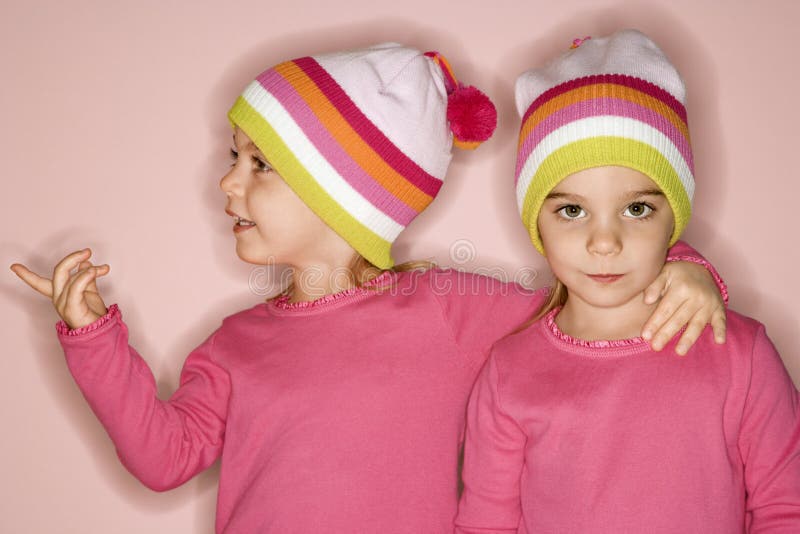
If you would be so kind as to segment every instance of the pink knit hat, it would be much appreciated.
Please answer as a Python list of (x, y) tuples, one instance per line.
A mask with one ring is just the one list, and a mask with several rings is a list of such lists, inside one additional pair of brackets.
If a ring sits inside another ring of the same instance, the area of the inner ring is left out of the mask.
[(537, 224), (538, 216), (546, 196), (565, 177), (580, 170), (607, 165), (625, 166), (641, 172), (653, 180), (666, 195), (675, 217), (675, 226), (670, 243), (677, 241), (690, 218), (694, 184), (694, 166), (687, 119), (685, 86), (677, 70), (654, 42), (637, 30), (623, 30), (606, 37), (576, 39), (570, 49), (545, 65), (522, 73), (516, 83), (516, 104), (522, 120), (518, 148), (516, 175), (516, 190), (519, 210), (533, 243), (540, 252), (544, 252)]
[(492, 136), (496, 123), (496, 111), (490, 100), (476, 89), (459, 84), (445, 58), (437, 52), (424, 53), (392, 42), (362, 49), (295, 59), (278, 65), (260, 74), (236, 101), (229, 113), (230, 122), (244, 131), (298, 196), (322, 219), (372, 264), (385, 269), (394, 265), (389, 248), (398, 235), (437, 195), (451, 159), (452, 144), (471, 149)]

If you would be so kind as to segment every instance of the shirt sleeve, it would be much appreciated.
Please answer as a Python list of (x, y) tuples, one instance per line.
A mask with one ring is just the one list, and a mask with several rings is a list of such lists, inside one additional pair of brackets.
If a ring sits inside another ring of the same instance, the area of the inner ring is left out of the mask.
[(541, 306), (547, 297), (547, 288), (534, 291), (514, 282), (506, 282), (491, 276), (448, 269), (432, 269), (428, 281), (441, 306), (443, 314), (457, 345), (466, 353), (475, 356), (477, 366), (481, 366), (485, 361), (490, 348), (494, 342), (511, 333), (532, 317)]
[(115, 445), (119, 458), (129, 471), (148, 487), (159, 492), (178, 486), (209, 466), (220, 454), (222, 449), (230, 390), (230, 379), (227, 371), (213, 360), (215, 333), (192, 352), (185, 361), (180, 378), (180, 386), (167, 402), (157, 398), (156, 382), (147, 364), (128, 342), (128, 331), (117, 306), (113, 305), (106, 316), (81, 329), (70, 330), (61, 322), (57, 328), (68, 366), (79, 388)]
[(798, 403), (798, 394), (777, 352), (761, 326), (757, 333), (753, 349), (751, 375), (740, 428), (739, 449), (743, 460), (746, 491), (747, 532), (751, 534), (762, 533), (797, 533), (800, 529), (800, 407)]
[(523, 431), (511, 417), (503, 411), (500, 401), (497, 365), (494, 357), (490, 356), (473, 388), (467, 411), (467, 427), (464, 453), (463, 480), (464, 486), (455, 523), (455, 533), (461, 534), (516, 533), (521, 520), (520, 479), (523, 468), (526, 437)]
[(685, 261), (699, 264), (706, 268), (714, 280), (726, 306), (729, 298), (726, 284), (712, 264), (702, 256), (699, 252), (683, 241), (677, 241), (668, 251), (666, 261), (670, 262)]

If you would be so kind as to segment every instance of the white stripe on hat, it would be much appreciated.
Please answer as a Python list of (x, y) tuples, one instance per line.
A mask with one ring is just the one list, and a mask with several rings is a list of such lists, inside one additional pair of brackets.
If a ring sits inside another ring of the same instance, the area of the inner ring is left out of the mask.
[(270, 117), (269, 123), (291, 152), (325, 192), (347, 212), (370, 230), (388, 242), (393, 242), (405, 227), (399, 224), (377, 208), (357, 191), (337, 172), (317, 149), (276, 98), (272, 95), (257, 81), (253, 81), (241, 95), (260, 115)]
[(542, 139), (527, 159), (520, 172), (516, 190), (518, 209), (521, 214), (526, 194), (533, 178), (541, 165), (552, 153), (569, 144), (597, 137), (619, 137), (642, 142), (658, 150), (668, 161), (678, 175), (690, 201), (694, 191), (694, 175), (679, 150), (670, 139), (658, 130), (643, 122), (628, 117), (610, 116), (591, 117), (571, 122), (555, 130)]

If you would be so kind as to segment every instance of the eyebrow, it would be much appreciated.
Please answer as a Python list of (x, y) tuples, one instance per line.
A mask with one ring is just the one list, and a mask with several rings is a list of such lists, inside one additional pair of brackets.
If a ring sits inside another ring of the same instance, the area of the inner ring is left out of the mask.
[(664, 193), (658, 189), (645, 189), (647, 190), (632, 191), (626, 194), (623, 198), (629, 199), (633, 198), (637, 198), (643, 196), (658, 196), (665, 197)]
[[(249, 140), (248, 144), (244, 147), (247, 148), (254, 148), (260, 152), (258, 148), (252, 140)], [(234, 133), (232, 136), (232, 138), (234, 146), (236, 146), (236, 138)]]
[[(645, 196), (665, 196), (661, 190), (657, 189), (647, 189), (645, 190), (632, 191), (623, 195), (623, 199), (630, 199)], [(576, 194), (556, 192), (550, 192), (545, 198), (545, 200), (556, 199), (563, 199), (575, 201), (581, 200), (585, 197)]]
[(545, 200), (554, 199), (580, 200), (584, 198), (579, 195), (566, 193), (553, 192), (551, 191), (545, 198)]

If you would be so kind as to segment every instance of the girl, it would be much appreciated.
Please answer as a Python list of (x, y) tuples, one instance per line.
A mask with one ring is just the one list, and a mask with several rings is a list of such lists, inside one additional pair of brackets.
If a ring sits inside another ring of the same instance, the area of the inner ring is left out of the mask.
[(797, 392), (760, 323), (729, 311), (727, 345), (717, 347), (706, 330), (685, 360), (655, 354), (637, 334), (653, 308), (637, 296), (661, 271), (668, 246), (677, 240), (689, 219), (694, 182), (681, 79), (657, 46), (638, 31), (624, 31), (603, 39), (590, 39), (543, 68), (525, 73), (517, 81), (516, 100), (523, 118), (518, 157), (517, 194), (523, 220), (537, 249), (546, 257), (559, 282), (547, 304), (536, 315), (542, 319), (497, 343), (476, 383), (469, 405), (463, 476), (464, 488), (456, 523), (458, 532), (704, 532), (800, 532), (800, 409)]
[[(468, 393), (491, 343), (531, 315), (543, 299), (492, 279), (437, 269), (409, 273), (407, 265), (394, 267), (389, 248), (401, 230), (436, 197), (451, 157), (451, 144), (474, 146), (492, 134), (496, 116), (492, 104), (475, 89), (459, 85), (441, 54), (420, 52), (392, 43), (366, 49), (295, 59), (266, 70), (237, 99), (228, 115), (234, 128), (231, 170), (220, 180), (233, 224), (237, 255), (245, 262), (287, 264), (294, 270), (292, 284), (285, 294), (232, 316), (186, 359), (178, 389), (167, 402), (157, 399), (153, 373), (129, 343), (119, 306), (106, 308), (94, 282), (110, 268), (90, 264), (88, 249), (69, 255), (57, 265), (50, 281), (16, 264), (13, 269), (34, 288), (51, 298), (61, 318), (58, 331), (71, 373), (116, 446), (120, 459), (144, 484), (160, 492), (181, 484), (222, 457), (215, 530), (228, 533), (345, 532), (445, 532), (451, 530), (457, 504), (458, 457)], [(683, 262), (672, 266), (652, 289), (657, 294), (670, 284), (661, 312), (654, 322), (670, 335), (690, 319), (704, 326), (720, 301), (713, 282), (702, 267)], [(684, 246), (673, 250), (675, 259), (701, 260)]]

